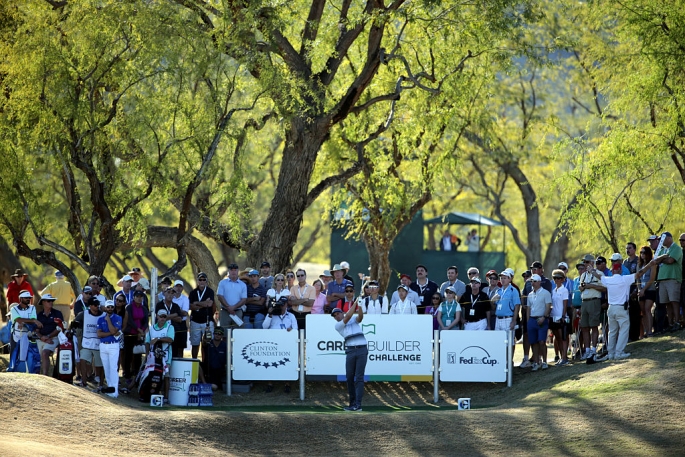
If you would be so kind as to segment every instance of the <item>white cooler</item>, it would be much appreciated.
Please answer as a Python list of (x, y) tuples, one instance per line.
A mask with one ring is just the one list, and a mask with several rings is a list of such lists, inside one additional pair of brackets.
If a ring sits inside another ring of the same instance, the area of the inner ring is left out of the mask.
[(199, 365), (200, 359), (173, 358), (170, 371), (169, 405), (178, 406), (187, 406), (189, 397), (189, 389), (190, 385), (198, 382)]

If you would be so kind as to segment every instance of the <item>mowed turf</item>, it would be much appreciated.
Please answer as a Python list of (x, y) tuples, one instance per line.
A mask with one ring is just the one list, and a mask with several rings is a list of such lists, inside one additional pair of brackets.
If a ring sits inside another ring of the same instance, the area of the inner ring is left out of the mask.
[[(249, 393), (228, 397), (221, 393), (215, 394), (215, 409), (164, 408), (160, 410), (141, 405), (133, 395), (115, 400), (44, 377), (0, 373), (0, 400), (3, 407), (3, 427), (0, 433), (0, 455), (308, 455), (542, 455), (601, 456), (683, 455), (685, 443), (685, 398), (682, 387), (685, 382), (685, 331), (628, 345), (631, 359), (590, 365), (582, 363), (535, 373), (517, 368), (511, 390), (500, 384), (441, 384), (441, 402), (432, 404), (432, 383), (369, 383), (362, 413), (342, 412), (347, 392), (343, 383), (307, 383), (305, 401), (300, 401), (296, 385), (291, 395), (282, 394), (282, 384), (277, 383), (273, 393), (265, 394), (260, 383)], [(472, 411), (456, 411), (455, 403), (458, 397), (472, 397)]]

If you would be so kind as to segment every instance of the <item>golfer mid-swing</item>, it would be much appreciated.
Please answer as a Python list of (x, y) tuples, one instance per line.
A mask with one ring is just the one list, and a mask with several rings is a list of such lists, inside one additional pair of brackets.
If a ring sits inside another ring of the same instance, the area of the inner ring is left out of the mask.
[(349, 406), (344, 408), (345, 411), (362, 411), (362, 400), (364, 389), (364, 373), (368, 356), (367, 342), (359, 325), (363, 319), (363, 312), (355, 301), (345, 314), (340, 308), (335, 308), (331, 314), (336, 321), (335, 328), (345, 339), (346, 365), (346, 375), (349, 397)]

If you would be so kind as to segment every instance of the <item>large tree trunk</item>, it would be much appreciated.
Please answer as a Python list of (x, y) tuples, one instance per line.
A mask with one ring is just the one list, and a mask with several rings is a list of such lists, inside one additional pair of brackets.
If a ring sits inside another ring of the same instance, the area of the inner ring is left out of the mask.
[(368, 236), (364, 236), (363, 240), (366, 246), (370, 260), (370, 278), (378, 280), (380, 294), (382, 294), (386, 291), (391, 273), (391, 269), (389, 259), (389, 254), (392, 246), (392, 242), (387, 242)]
[[(15, 270), (22, 267), (18, 259), (7, 243), (3, 238), (0, 238), (0, 280), (3, 286), (11, 281), (11, 276)], [(8, 311), (8, 303), (7, 305), (4, 289), (0, 295), (0, 308), (1, 318), (3, 322), (7, 322), (8, 318), (6, 315)]]
[(251, 246), (247, 254), (248, 265), (258, 266), (264, 261), (270, 261), (273, 272), (279, 272), (290, 265), (294, 246), (296, 242), (307, 204), (308, 189), (317, 154), (327, 135), (328, 127), (320, 122), (312, 122), (298, 117), (293, 122), (286, 136), (286, 144), (283, 154), (283, 159), (279, 173), (278, 184), (267, 217), (258, 237)]

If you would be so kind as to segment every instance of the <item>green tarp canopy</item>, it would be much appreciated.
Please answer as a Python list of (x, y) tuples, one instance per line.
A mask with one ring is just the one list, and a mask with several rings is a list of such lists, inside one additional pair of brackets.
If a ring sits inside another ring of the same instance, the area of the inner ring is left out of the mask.
[(451, 212), (450, 213), (423, 221), (424, 225), (433, 224), (443, 224), (466, 225), (477, 225), (500, 226), (504, 225), (500, 222), (475, 213)]

